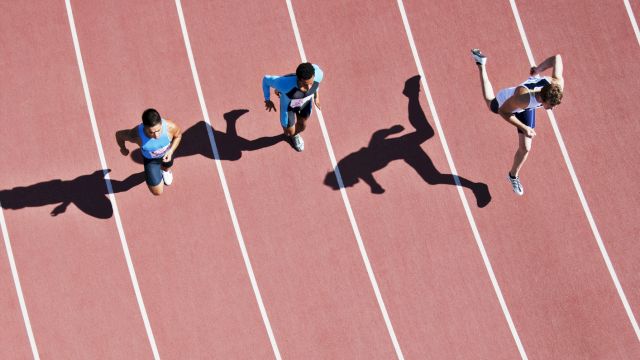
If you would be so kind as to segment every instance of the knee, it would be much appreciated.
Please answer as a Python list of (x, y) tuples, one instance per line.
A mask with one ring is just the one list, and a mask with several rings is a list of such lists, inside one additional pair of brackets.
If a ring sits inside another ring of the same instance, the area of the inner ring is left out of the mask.
[(531, 144), (521, 144), (519, 147), (518, 152), (524, 155), (528, 154), (531, 150)]
[(149, 186), (149, 189), (151, 193), (155, 196), (160, 196), (163, 192), (163, 186), (159, 185), (160, 186)]

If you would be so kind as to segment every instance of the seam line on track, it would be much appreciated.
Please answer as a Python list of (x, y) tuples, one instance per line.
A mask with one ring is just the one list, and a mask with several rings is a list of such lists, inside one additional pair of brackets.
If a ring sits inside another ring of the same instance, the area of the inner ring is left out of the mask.
[[(350, 222), (367, 272), (388, 331), (392, 341), (397, 357), (402, 360), (404, 357), (392, 325), (370, 262), (357, 224), (348, 197), (337, 163), (335, 156), (321, 111), (316, 107), (318, 119), (327, 148), (331, 163), (335, 170), (336, 177), (340, 188), (340, 192), (345, 205)], [(294, 34), (302, 62), (308, 62), (305, 54), (294, 11), (290, 0), (286, 0), (287, 7), (289, 12)]]
[[(589, 207), (585, 196), (583, 192), (576, 173), (574, 169), (553, 113), (550, 109), (546, 111), (559, 145), (570, 175), (588, 221), (600, 251), (628, 317), (635, 332), (636, 337), (640, 342), (640, 329), (614, 269)], [(514, 0), (509, 0), (521, 37), (524, 46), (531, 66), (535, 66), (535, 61), (516, 5)]]
[(34, 358), (38, 360), (40, 359), (37, 347), (31, 325), (23, 293), (20, 282), (13, 252), (6, 224), (1, 205), (0, 207), (0, 225), (2, 232), (12, 275), (18, 299), (30, 345)]
[(507, 322), (510, 330), (522, 359), (526, 360), (527, 356), (507, 306), (491, 264), (468, 203), (457, 174), (457, 170), (454, 164), (435, 106), (417, 50), (402, 0), (397, 0), (398, 5), (401, 15), (409, 43), (421, 80), (425, 95), (439, 135), (451, 172), (454, 177), (457, 189), (473, 234), (492, 284)]
[(216, 166), (234, 228), (242, 255), (256, 299), (274, 354), (277, 360), (281, 360), (281, 356), (262, 298), (241, 231), (222, 166), (218, 150), (212, 130), (212, 126), (210, 120), (196, 66), (188, 34), (185, 20), (180, 0), (175, 0), (183, 37), (199, 101), (204, 119), (207, 124), (207, 130), (211, 148), (213, 152)]
[(624, 4), (632, 26), (639, 46), (640, 46), (640, 31), (636, 20), (631, 6), (629, 2), (629, 0), (624, 0)]
[(113, 208), (113, 212), (126, 262), (134, 290), (149, 342), (155, 359), (159, 360), (160, 358), (157, 347), (150, 324), (147, 312), (145, 307), (127, 242), (109, 175), (108, 168), (101, 141), (90, 94), (88, 83), (82, 57), (70, 0), (65, 0), (68, 18), (77, 61), (88, 111), (99, 156), (110, 201)]

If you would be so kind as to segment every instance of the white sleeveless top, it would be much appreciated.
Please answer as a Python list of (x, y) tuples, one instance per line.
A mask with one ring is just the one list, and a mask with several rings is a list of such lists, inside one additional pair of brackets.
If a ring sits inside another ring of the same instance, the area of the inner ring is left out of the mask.
[(533, 92), (536, 91), (547, 85), (551, 84), (551, 81), (549, 77), (541, 77), (538, 75), (527, 78), (527, 80), (520, 84), (514, 87), (511, 87), (500, 90), (496, 95), (496, 99), (500, 108), (507, 99), (513, 96), (515, 92), (518, 87), (526, 87), (529, 91), (530, 100), (529, 103), (525, 109), (521, 109), (519, 108), (513, 111), (513, 113), (518, 113), (523, 111), (527, 109), (532, 109), (537, 108), (542, 106), (542, 103), (538, 102)]

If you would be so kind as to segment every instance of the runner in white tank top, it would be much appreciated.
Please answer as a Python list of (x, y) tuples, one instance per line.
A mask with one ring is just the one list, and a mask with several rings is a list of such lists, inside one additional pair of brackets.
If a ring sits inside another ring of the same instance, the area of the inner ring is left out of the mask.
[[(493, 89), (488, 77), (486, 69), (486, 56), (478, 49), (472, 49), (472, 55), (478, 66), (483, 94), (487, 105), (491, 111), (502, 116), (506, 121), (518, 129), (519, 144), (508, 178), (515, 193), (519, 195), (525, 194), (519, 178), (519, 173), (527, 157), (532, 145), (532, 140), (535, 135), (535, 109), (542, 107), (549, 110), (560, 103), (563, 94), (564, 80), (562, 76), (563, 67), (562, 60), (560, 55), (551, 56), (538, 65), (530, 68), (530, 76), (527, 80), (516, 86), (502, 89), (494, 96)], [(549, 68), (553, 68), (551, 77), (542, 77), (538, 74)]]

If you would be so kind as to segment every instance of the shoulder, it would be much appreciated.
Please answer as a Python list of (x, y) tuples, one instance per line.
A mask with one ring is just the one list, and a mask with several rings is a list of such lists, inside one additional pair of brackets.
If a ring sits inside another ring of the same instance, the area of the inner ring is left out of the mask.
[(324, 73), (322, 69), (316, 64), (313, 64), (313, 65), (315, 72), (315, 77), (314, 81), (318, 82), (318, 83), (322, 81), (324, 77)]
[(180, 128), (176, 123), (168, 119), (164, 119), (167, 125), (167, 131), (172, 135), (174, 135), (180, 132), (181, 129)]

